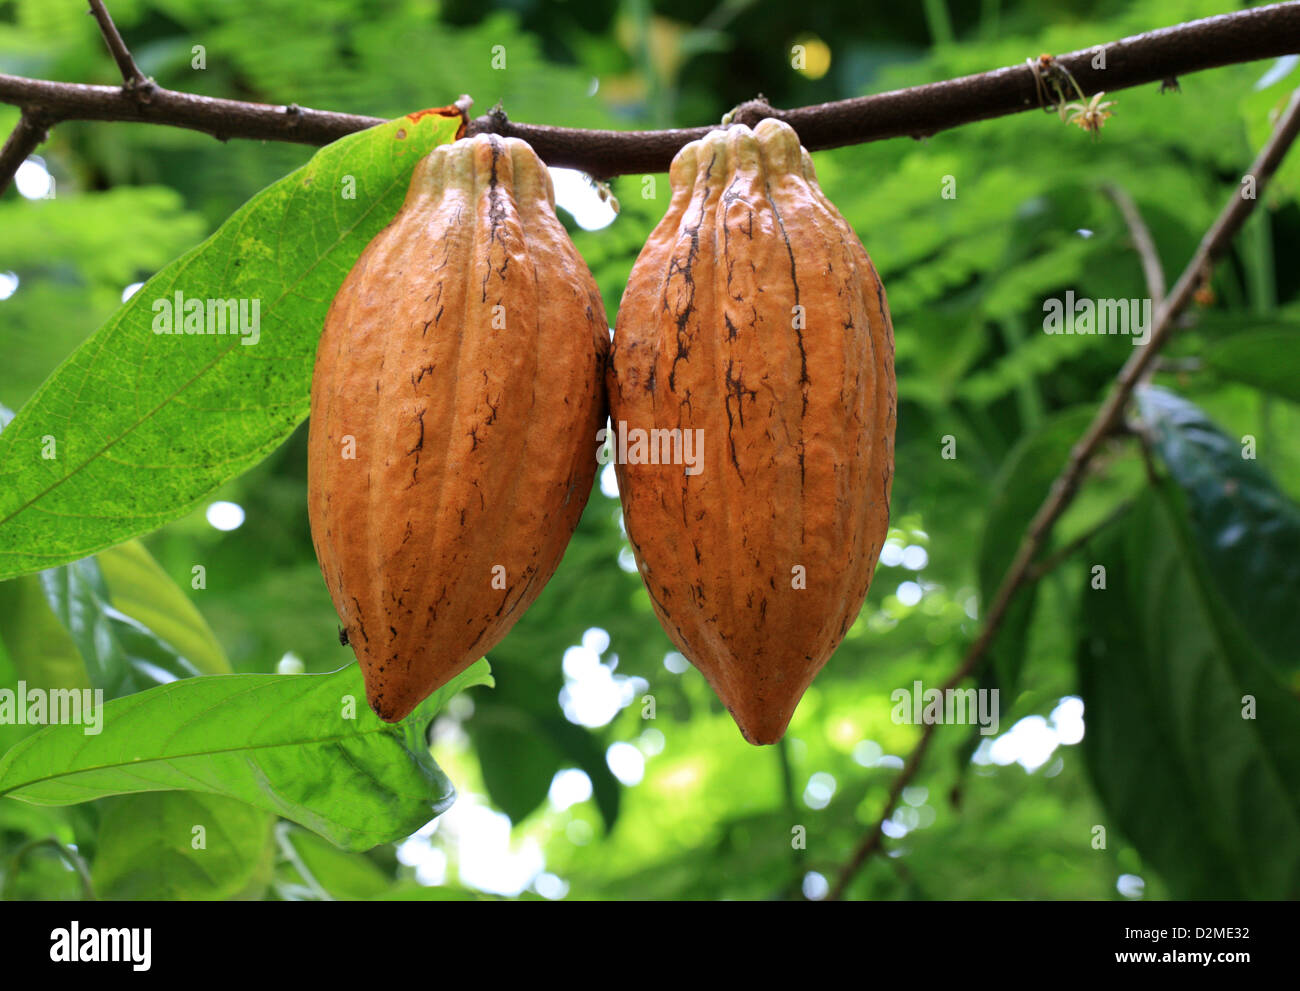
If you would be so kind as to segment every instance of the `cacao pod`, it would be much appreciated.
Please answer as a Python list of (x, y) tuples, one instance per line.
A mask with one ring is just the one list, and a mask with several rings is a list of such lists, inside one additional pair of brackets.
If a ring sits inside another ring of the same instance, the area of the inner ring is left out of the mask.
[(604, 377), (610, 345), (606, 314), (593, 278), (556, 216), (551, 176), (533, 150), (522, 140), (480, 135), (437, 148), (416, 166), (403, 207), (391, 224), (371, 241), (343, 283), (328, 312), (313, 374), (309, 439), (309, 513), (316, 552), (329, 591), (364, 673), (369, 704), (382, 719), (395, 722), (499, 642), (553, 574), (590, 494), (596, 466), (596, 433), (606, 418)]
[[(611, 415), (620, 446), (616, 466), (626, 529), (654, 609), (670, 640), (699, 668), (752, 744), (774, 743), (783, 735), (799, 699), (857, 617), (887, 532), (896, 406), (892, 327), (883, 286), (855, 232), (819, 189), (810, 157), (790, 125), (768, 118), (753, 128), (733, 124), (683, 147), (671, 163), (671, 204), (635, 262), (617, 317), (609, 378)], [(697, 437), (697, 464), (683, 466)], [(664, 448), (678, 444), (682, 458), (667, 456)]]

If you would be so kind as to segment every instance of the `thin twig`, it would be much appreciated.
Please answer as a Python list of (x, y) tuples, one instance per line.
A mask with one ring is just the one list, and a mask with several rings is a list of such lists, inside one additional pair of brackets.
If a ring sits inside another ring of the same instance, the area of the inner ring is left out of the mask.
[[(1154, 327), (1146, 345), (1136, 350), (1120, 371), (1110, 393), (1068, 459), (1027, 529), (1012, 563), (997, 590), (982, 631), (941, 691), (956, 687), (979, 667), (1001, 626), (1014, 595), (1025, 582), (1033, 561), (1055, 524), (1071, 502), (1087, 468), (1105, 437), (1112, 433), (1143, 374), (1176, 329), (1176, 319), (1190, 301), (1203, 273), (1224, 253), (1255, 205), (1300, 129), (1300, 89), (1296, 89), (1270, 138), (1246, 174), (1254, 179), (1254, 196), (1243, 196), (1243, 187), (1237, 188), (1206, 234), (1164, 303), (1157, 311)], [(891, 816), (902, 792), (914, 777), (933, 738), (937, 723), (927, 723), (906, 763), (890, 789), (882, 815), (860, 843), (844, 867), (829, 898), (839, 899), (857, 872), (882, 843), (882, 826)]]
[(98, 24), (109, 50), (117, 64), (122, 76), (125, 89), (143, 94), (151, 85), (150, 81), (141, 73), (104, 5), (103, 0), (89, 0), (90, 9)]
[[(752, 125), (765, 116), (776, 116), (792, 125), (809, 151), (905, 136), (922, 138), (952, 127), (1038, 108), (1034, 71), (1022, 63), (984, 73), (875, 95), (787, 110), (777, 110), (759, 98), (737, 107), (733, 120)], [(147, 103), (118, 88), (55, 82), (0, 74), (0, 101), (43, 111), (51, 124), (66, 120), (107, 120), (163, 124), (202, 131), (223, 139), (235, 137), (319, 145), (382, 122), (379, 118), (215, 99), (154, 87)], [(1288, 55), (1300, 50), (1300, 3), (1294, 0), (1193, 21), (1058, 56), (1055, 61), (1069, 71), (1086, 93), (1110, 92), (1238, 62)], [(468, 133), (490, 132), (526, 139), (547, 164), (577, 168), (603, 178), (624, 174), (666, 171), (677, 149), (708, 132), (708, 127), (637, 132), (581, 130), (512, 122), (503, 114), (488, 113), (471, 121)], [(1092, 67), (1104, 50), (1105, 68)]]
[(47, 137), (49, 123), (37, 113), (25, 110), (0, 151), (0, 195), (6, 191), (19, 168), (23, 163)]
[(1029, 569), (1025, 579), (1025, 584), (1037, 582), (1053, 571), (1062, 563), (1086, 545), (1104, 530), (1124, 516), (1134, 505), (1132, 498), (1121, 502), (1101, 521), (1084, 533)]
[(1111, 183), (1102, 185), (1102, 190), (1116, 204), (1128, 228), (1133, 245), (1140, 258), (1146, 283), (1148, 295), (1152, 300), (1153, 310), (1162, 304), (1166, 291), (1165, 277), (1157, 249), (1149, 230), (1134, 200), (1123, 188)]

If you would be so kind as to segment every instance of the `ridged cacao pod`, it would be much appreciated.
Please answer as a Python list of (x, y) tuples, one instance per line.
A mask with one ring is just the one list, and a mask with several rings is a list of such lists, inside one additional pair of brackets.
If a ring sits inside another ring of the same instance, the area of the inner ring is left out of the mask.
[(402, 210), (366, 247), (332, 302), (319, 346), (312, 385), (309, 445), (309, 511), (315, 548), (327, 586), (364, 673), (369, 704), (383, 720), (395, 721), (501, 641), (553, 574), (590, 494), (596, 465), (596, 434), (606, 417), (604, 378), (609, 348), (608, 321), (594, 280), (555, 214), (552, 181), (543, 163), (524, 141), (482, 135), (438, 148), (417, 165)]
[[(616, 467), (627, 532), (655, 611), (671, 640), (705, 676), (752, 744), (774, 743), (783, 735), (798, 701), (858, 615), (887, 532), (896, 406), (892, 329), (884, 289), (856, 234), (818, 187), (810, 157), (789, 125), (767, 118), (753, 129), (735, 124), (682, 147), (671, 165), (671, 203), (633, 267), (618, 313), (609, 379), (611, 415), (620, 446)], [(698, 438), (702, 458), (695, 466), (664, 462), (664, 441), (679, 438)]]

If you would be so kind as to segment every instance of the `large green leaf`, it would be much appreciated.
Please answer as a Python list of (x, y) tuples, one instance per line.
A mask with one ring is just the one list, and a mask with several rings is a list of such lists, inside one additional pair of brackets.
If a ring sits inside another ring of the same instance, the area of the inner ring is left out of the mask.
[(104, 801), (91, 876), (97, 896), (113, 900), (213, 900), (258, 896), (270, 877), (273, 815), (226, 797), (192, 792), (153, 792), (112, 798)]
[(1300, 703), (1278, 683), (1217, 593), (1197, 549), (1180, 492), (1166, 483), (1159, 498), (1149, 493), (1121, 526), (1098, 544), (1097, 560), (1107, 566), (1107, 588), (1083, 591), (1083, 628), (1078, 654), (1081, 693), (1086, 705), (1085, 753), (1101, 800), (1119, 827), (1181, 898), (1300, 898)]
[[(1036, 431), (1023, 438), (1008, 455), (992, 487), (993, 492), (979, 554), (978, 569), (982, 608), (988, 611), (1001, 581), (1013, 561), (1021, 539), (1031, 519), (1048, 494), (1052, 483), (1069, 456), (1071, 448), (1083, 434), (1095, 413), (1092, 407), (1076, 407), (1057, 414)], [(1001, 629), (991, 648), (993, 667), (1001, 690), (1011, 699), (1016, 693), (1025, 651), (1027, 629), (1033, 613), (1037, 587), (1031, 585), (1021, 589), (1009, 608)]]
[[(310, 378), (318, 336), (328, 307), (344, 276), (369, 240), (394, 216), (402, 201), (411, 170), (422, 155), (455, 137), (460, 118), (428, 113), (410, 115), (332, 143), (303, 167), (256, 195), (206, 241), (159, 272), (51, 375), (0, 438), (0, 579), (77, 560), (185, 514), (217, 486), (251, 466), (282, 441), (308, 412)], [(155, 334), (155, 304), (176, 300), (176, 292), (191, 300), (241, 300), (259, 307), (259, 334)]]
[(426, 739), (427, 726), (443, 703), (462, 688), (492, 683), (486, 661), (480, 661), (423, 702), (416, 712), (398, 725), (384, 723), (366, 706), (359, 668), (354, 664), (328, 675), (229, 675), (188, 678), (105, 703), (100, 735), (86, 735), (80, 725), (49, 726), (21, 741), (0, 760), (0, 794), (44, 805), (67, 805), (112, 795), (165, 790), (189, 790), (230, 797), (305, 825), (346, 849), (365, 849), (406, 836), (449, 807), (456, 792), (430, 755)]
[(1208, 563), (1216, 588), (1242, 621), (1246, 631), (1279, 670), (1289, 675), (1299, 670), (1297, 606), (1300, 601), (1300, 508), (1280, 491), (1256, 460), (1243, 458), (1241, 443), (1221, 432), (1196, 405), (1162, 388), (1145, 386), (1137, 394), (1138, 405), (1162, 461), (1187, 498), (1194, 539)]

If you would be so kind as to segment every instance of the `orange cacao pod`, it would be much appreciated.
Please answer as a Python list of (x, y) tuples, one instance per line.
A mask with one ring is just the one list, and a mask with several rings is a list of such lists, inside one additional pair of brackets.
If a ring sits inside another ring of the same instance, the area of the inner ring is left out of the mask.
[(607, 416), (604, 383), (610, 339), (604, 309), (592, 276), (555, 214), (552, 181), (543, 163), (524, 141), (482, 135), (438, 148), (417, 165), (402, 210), (363, 252), (332, 302), (319, 346), (312, 385), (309, 443), (309, 511), (315, 548), (327, 586), (364, 673), (369, 704), (382, 719), (395, 721), (501, 641), (553, 574), (590, 494), (596, 466), (595, 434)]
[[(681, 149), (671, 165), (671, 204), (636, 260), (618, 312), (609, 378), (611, 414), (619, 446), (616, 468), (626, 528), (655, 612), (673, 643), (700, 669), (752, 744), (779, 741), (802, 694), (842, 639), (861, 608), (887, 531), (896, 404), (892, 328), (883, 287), (856, 234), (818, 187), (810, 157), (789, 125), (769, 118), (752, 130), (742, 124), (717, 130)], [(680, 442), (683, 458), (665, 457), (664, 447)], [(683, 465), (695, 439), (697, 463)]]

